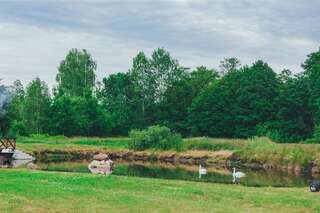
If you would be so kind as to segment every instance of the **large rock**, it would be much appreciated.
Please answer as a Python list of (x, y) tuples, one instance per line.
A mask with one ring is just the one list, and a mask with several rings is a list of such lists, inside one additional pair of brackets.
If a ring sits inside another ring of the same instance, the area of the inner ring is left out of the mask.
[(94, 160), (88, 165), (88, 169), (89, 169), (91, 173), (96, 174), (101, 174), (108, 175), (112, 173), (114, 166), (114, 164), (112, 160), (104, 160), (100, 161), (96, 160)]
[(32, 156), (28, 154), (18, 150), (15, 150), (12, 159), (13, 157), (12, 166), (15, 167), (21, 167), (19, 166), (25, 165), (35, 160), (36, 159)]
[(13, 155), (13, 159), (16, 160), (34, 160), (36, 159), (32, 156), (19, 150), (15, 150)]
[(102, 161), (107, 160), (109, 159), (109, 155), (103, 153), (99, 153), (99, 154), (93, 156), (93, 159), (98, 161)]

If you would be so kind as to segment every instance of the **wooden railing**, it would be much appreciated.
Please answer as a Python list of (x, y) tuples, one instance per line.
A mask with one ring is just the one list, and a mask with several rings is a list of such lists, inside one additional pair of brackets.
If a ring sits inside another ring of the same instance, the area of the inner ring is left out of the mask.
[(0, 139), (0, 152), (4, 149), (9, 149), (13, 151), (16, 149), (16, 139), (15, 139), (4, 138)]

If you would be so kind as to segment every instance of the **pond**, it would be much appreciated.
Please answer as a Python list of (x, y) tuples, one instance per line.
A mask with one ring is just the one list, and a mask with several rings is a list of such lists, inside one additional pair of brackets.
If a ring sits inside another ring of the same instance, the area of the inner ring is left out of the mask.
[[(208, 174), (199, 176), (199, 166), (195, 165), (179, 165), (155, 162), (153, 163), (136, 161), (132, 162), (122, 161), (115, 161), (115, 168), (112, 175), (125, 176), (146, 177), (151, 178), (170, 179), (194, 181), (201, 182), (224, 183), (233, 183), (232, 168), (215, 166), (206, 167), (207, 173)], [(282, 172), (259, 170), (254, 170), (242, 168), (237, 170), (246, 173), (245, 177), (237, 180), (238, 183), (248, 186), (263, 186), (286, 187), (303, 187), (308, 186), (311, 180), (311, 177), (304, 175), (296, 176), (298, 175), (289, 175), (288, 173)], [(36, 163), (40, 170), (51, 171), (74, 172), (89, 173), (88, 167), (89, 161), (66, 161), (64, 162), (40, 162)]]

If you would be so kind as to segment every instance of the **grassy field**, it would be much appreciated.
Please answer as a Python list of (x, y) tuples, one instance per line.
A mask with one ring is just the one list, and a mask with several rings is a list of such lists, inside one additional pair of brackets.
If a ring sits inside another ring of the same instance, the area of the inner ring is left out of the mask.
[[(257, 162), (278, 165), (295, 165), (304, 166), (311, 162), (320, 167), (320, 144), (281, 144), (275, 143), (266, 138), (256, 138), (248, 140), (240, 139), (215, 139), (202, 137), (200, 138), (188, 138), (183, 140), (182, 151), (194, 150), (203, 151), (207, 151), (230, 150), (234, 152), (236, 156), (246, 162)], [(31, 153), (35, 151), (48, 150), (60, 150), (67, 151), (71, 150), (100, 151), (104, 149), (107, 150), (128, 150), (128, 143), (130, 139), (125, 137), (105, 138), (95, 138), (77, 137), (69, 138), (62, 136), (49, 136), (37, 135), (39, 136), (25, 137), (21, 137), (18, 139), (17, 148), (24, 151)], [(150, 150), (148, 151), (152, 152), (155, 150)]]
[(38, 151), (47, 149), (48, 150), (52, 149), (70, 150), (74, 149), (79, 150), (88, 150), (111, 149), (128, 149), (128, 138), (122, 137), (110, 138), (81, 137), (76, 137), (68, 138), (64, 136), (50, 136), (38, 135), (34, 135), (30, 137), (22, 137), (18, 138), (17, 145), (17, 149), (29, 152)]
[(1, 184), (0, 197), (0, 206), (1, 212), (12, 212), (16, 213), (29, 212), (320, 212), (320, 201), (318, 193), (310, 193), (307, 188), (282, 188), (262, 187), (258, 188), (235, 185), (215, 184), (168, 180), (112, 176), (96, 176), (87, 174), (71, 173), (36, 172), (24, 170), (0, 170), (0, 178)]
[[(69, 138), (64, 136), (52, 136), (38, 135), (34, 135), (29, 137), (18, 137), (18, 149), (29, 151), (36, 151), (46, 149), (61, 149), (59, 148), (68, 149), (99, 149), (103, 148), (112, 149), (128, 149), (128, 143), (130, 139), (126, 137), (110, 137), (106, 138), (88, 137), (73, 137)], [(199, 138), (188, 138), (183, 140), (182, 151), (191, 150), (205, 150), (209, 151), (226, 150), (239, 150), (249, 141), (242, 139), (217, 139), (201, 137)]]

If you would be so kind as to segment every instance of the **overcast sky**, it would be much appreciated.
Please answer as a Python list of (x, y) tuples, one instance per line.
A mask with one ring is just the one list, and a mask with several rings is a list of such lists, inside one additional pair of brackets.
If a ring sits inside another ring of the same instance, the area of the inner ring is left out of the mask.
[(98, 63), (98, 69), (97, 74), (99, 79), (111, 73), (127, 71), (131, 65), (132, 59), (140, 50), (150, 54), (154, 48), (162, 47), (168, 50), (172, 56), (178, 59), (181, 65), (192, 68), (201, 65), (216, 68), (224, 57), (237, 56), (243, 64), (250, 64), (259, 59), (265, 60), (277, 72), (285, 68), (289, 68), (295, 72), (301, 71), (300, 65), (305, 59), (307, 54), (318, 50), (320, 35), (320, 1), (316, 0), (263, 0), (218, 0), (142, 1), (59, 1), (55, 0), (49, 1), (42, 0), (36, 1), (0, 1), (0, 76), (6, 84), (11, 84), (14, 80), (19, 79), (25, 84), (37, 76), (46, 81), (51, 86), (55, 84), (55, 77), (59, 63), (71, 48), (87, 49)]

